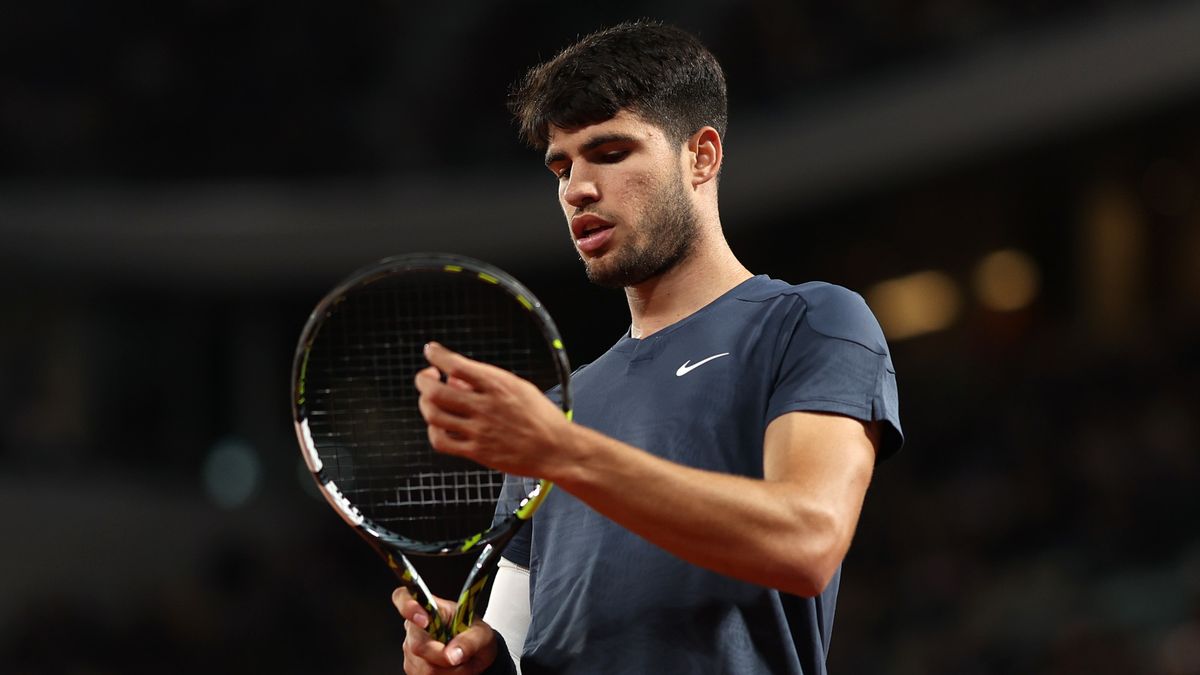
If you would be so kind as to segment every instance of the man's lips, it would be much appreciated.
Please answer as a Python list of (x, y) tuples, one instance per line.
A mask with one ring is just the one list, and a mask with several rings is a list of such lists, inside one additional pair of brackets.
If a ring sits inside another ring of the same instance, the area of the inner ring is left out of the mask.
[(613, 225), (602, 218), (593, 214), (584, 214), (572, 218), (571, 223), (572, 234), (581, 253), (589, 253), (598, 249), (606, 243), (611, 236)]
[(605, 228), (610, 228), (613, 226), (601, 217), (594, 214), (581, 214), (572, 218), (571, 223), (572, 234), (576, 240), (583, 238), (594, 230)]

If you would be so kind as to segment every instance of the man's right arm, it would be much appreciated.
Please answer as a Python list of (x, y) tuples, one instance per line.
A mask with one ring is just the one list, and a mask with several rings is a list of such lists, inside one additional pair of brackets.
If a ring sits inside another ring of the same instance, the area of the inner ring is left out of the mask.
[[(484, 619), (503, 639), (516, 671), (520, 674), (520, 657), (531, 620), (531, 614), (529, 598), (529, 570), (502, 557), (499, 563)], [(498, 654), (497, 659), (503, 658), (504, 654)]]

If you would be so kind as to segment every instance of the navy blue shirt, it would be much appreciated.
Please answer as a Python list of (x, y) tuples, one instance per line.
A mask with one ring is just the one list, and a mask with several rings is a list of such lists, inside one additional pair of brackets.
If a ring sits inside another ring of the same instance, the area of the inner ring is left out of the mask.
[[(880, 460), (895, 451), (902, 442), (894, 370), (881, 329), (861, 297), (841, 287), (817, 282), (795, 286), (761, 276), (752, 278), (685, 319), (641, 340), (627, 336), (572, 377), (575, 422), (674, 462), (711, 471), (762, 478), (764, 430), (773, 419), (792, 411), (822, 411), (885, 424)], [(768, 673), (823, 674), (841, 571), (818, 598), (803, 598), (730, 578), (690, 564), (623, 528), (561, 489), (552, 492), (531, 522), (507, 548), (504, 557), (530, 569), (531, 623), (522, 655), (523, 675), (546, 673)]]

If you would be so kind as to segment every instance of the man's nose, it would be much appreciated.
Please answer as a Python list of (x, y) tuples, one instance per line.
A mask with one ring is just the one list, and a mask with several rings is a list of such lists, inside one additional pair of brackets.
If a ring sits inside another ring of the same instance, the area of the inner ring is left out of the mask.
[(577, 208), (599, 201), (600, 197), (599, 186), (595, 176), (583, 169), (573, 169), (563, 189), (563, 198), (566, 203)]

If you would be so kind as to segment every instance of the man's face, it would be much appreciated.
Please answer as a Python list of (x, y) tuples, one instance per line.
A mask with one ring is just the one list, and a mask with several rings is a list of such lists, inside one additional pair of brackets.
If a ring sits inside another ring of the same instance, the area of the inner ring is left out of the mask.
[(551, 128), (545, 164), (559, 178), (559, 200), (569, 224), (571, 235), (592, 282), (609, 287), (633, 286), (667, 271), (688, 256), (697, 235), (698, 220), (683, 178), (681, 147), (667, 138), (661, 129), (633, 114), (623, 110), (610, 120), (574, 130)]

